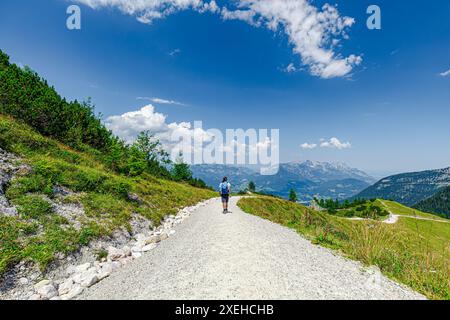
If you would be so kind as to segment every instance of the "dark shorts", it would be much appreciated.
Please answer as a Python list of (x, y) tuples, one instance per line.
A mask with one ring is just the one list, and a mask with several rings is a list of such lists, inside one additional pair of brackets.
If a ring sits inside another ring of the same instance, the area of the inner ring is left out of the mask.
[(229, 194), (222, 194), (221, 197), (223, 203), (228, 203), (229, 201)]

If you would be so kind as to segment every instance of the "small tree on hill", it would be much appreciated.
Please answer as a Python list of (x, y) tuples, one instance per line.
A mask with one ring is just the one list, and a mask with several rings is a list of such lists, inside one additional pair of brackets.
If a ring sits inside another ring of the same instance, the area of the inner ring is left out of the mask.
[(298, 200), (297, 194), (295, 190), (292, 188), (290, 191), (289, 197), (289, 201), (293, 202), (297, 202)]
[(256, 186), (254, 182), (252, 181), (250, 181), (248, 185), (248, 190), (252, 192), (255, 192), (256, 190)]
[(183, 158), (183, 154), (180, 152), (173, 166), (172, 173), (172, 177), (177, 181), (191, 181), (193, 177), (192, 171), (190, 170), (190, 166), (184, 162)]

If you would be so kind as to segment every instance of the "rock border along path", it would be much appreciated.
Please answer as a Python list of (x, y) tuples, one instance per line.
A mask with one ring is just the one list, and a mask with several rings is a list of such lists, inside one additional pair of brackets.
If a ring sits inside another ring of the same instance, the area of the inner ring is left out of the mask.
[(423, 296), (385, 277), (375, 268), (364, 268), (361, 264), (338, 255), (332, 251), (310, 243), (293, 230), (243, 212), (236, 205), (238, 198), (232, 197), (230, 205), (231, 214), (222, 214), (220, 200), (215, 198), (203, 206), (197, 208), (191, 218), (176, 227), (176, 233), (132, 263), (127, 264), (102, 281), (85, 290), (78, 298), (83, 299), (424, 299)]
[(118, 272), (125, 266), (142, 257), (144, 254), (153, 250), (170, 237), (175, 234), (174, 226), (179, 225), (198, 209), (209, 204), (213, 199), (209, 199), (194, 206), (182, 209), (176, 216), (172, 215), (165, 218), (161, 225), (156, 230), (138, 234), (133, 237), (133, 240), (124, 246), (119, 247), (109, 246), (107, 258), (104, 258), (102, 262), (97, 261), (93, 262), (88, 262), (78, 265), (72, 265), (67, 268), (66, 272), (67, 278), (63, 281), (55, 281), (48, 279), (41, 280), (33, 286), (33, 291), (28, 295), (30, 300), (70, 300), (75, 298), (82, 293), (88, 288), (112, 275), (113, 273)]

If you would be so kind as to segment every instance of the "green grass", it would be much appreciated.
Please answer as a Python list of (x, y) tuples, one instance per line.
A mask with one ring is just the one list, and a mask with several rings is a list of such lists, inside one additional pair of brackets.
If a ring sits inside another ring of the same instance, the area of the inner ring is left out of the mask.
[(344, 217), (348, 218), (353, 217), (368, 219), (382, 220), (386, 218), (389, 214), (385, 207), (378, 199), (374, 201), (369, 201), (366, 203), (353, 206), (348, 208), (342, 209), (337, 210), (336, 212), (332, 212), (328, 211), (329, 213), (340, 217)]
[(414, 216), (430, 219), (437, 220), (450, 221), (449, 219), (446, 219), (438, 216), (434, 214), (422, 212), (422, 211), (405, 206), (399, 203), (393, 201), (383, 200), (376, 200), (378, 201), (387, 209), (394, 213), (399, 215)]
[[(34, 262), (43, 270), (53, 261), (57, 253), (71, 253), (95, 239), (109, 236), (118, 228), (130, 228), (130, 219), (135, 212), (151, 220), (156, 227), (165, 215), (173, 214), (183, 207), (193, 205), (203, 200), (216, 196), (215, 192), (146, 175), (132, 178), (119, 175), (106, 168), (100, 161), (97, 152), (87, 148), (85, 152), (74, 151), (52, 139), (47, 138), (37, 133), (28, 126), (0, 114), (0, 148), (19, 155), (32, 167), (31, 172), (24, 172), (7, 187), (6, 194), (8, 200), (18, 207), (19, 217), (7, 217), (0, 215), (0, 275), (15, 263), (23, 260)], [(66, 219), (54, 213), (49, 201), (53, 196), (54, 185), (64, 186), (78, 193), (74, 196), (69, 196), (63, 201), (82, 204), (86, 214), (81, 221), (81, 229), (76, 230)], [(139, 203), (128, 200), (127, 196), (129, 192), (135, 193), (143, 200)]]
[(301, 205), (283, 200), (269, 197), (247, 197), (240, 200), (238, 204), (244, 211), (292, 228), (299, 232), (314, 243), (340, 251), (344, 255), (352, 259), (360, 261), (366, 265), (376, 265), (387, 276), (410, 287), (432, 299), (450, 299), (450, 224), (446, 223), (405, 218), (400, 218), (396, 224), (386, 224), (376, 221), (358, 221), (345, 219), (312, 210)]

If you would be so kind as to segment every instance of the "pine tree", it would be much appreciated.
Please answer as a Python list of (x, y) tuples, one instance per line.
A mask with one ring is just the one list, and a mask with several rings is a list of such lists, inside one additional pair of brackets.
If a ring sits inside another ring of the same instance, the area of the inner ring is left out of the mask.
[(189, 165), (185, 163), (183, 157), (183, 153), (182, 155), (181, 151), (175, 162), (173, 166), (172, 173), (172, 177), (177, 181), (187, 181), (185, 182), (191, 181), (193, 177), (191, 176), (193, 175)]
[(248, 185), (248, 190), (252, 192), (255, 192), (256, 190), (256, 186), (254, 182), (252, 181), (250, 181)]
[(293, 202), (297, 202), (298, 200), (297, 194), (295, 190), (293, 189), (291, 189), (290, 192), (289, 197), (289, 201)]

